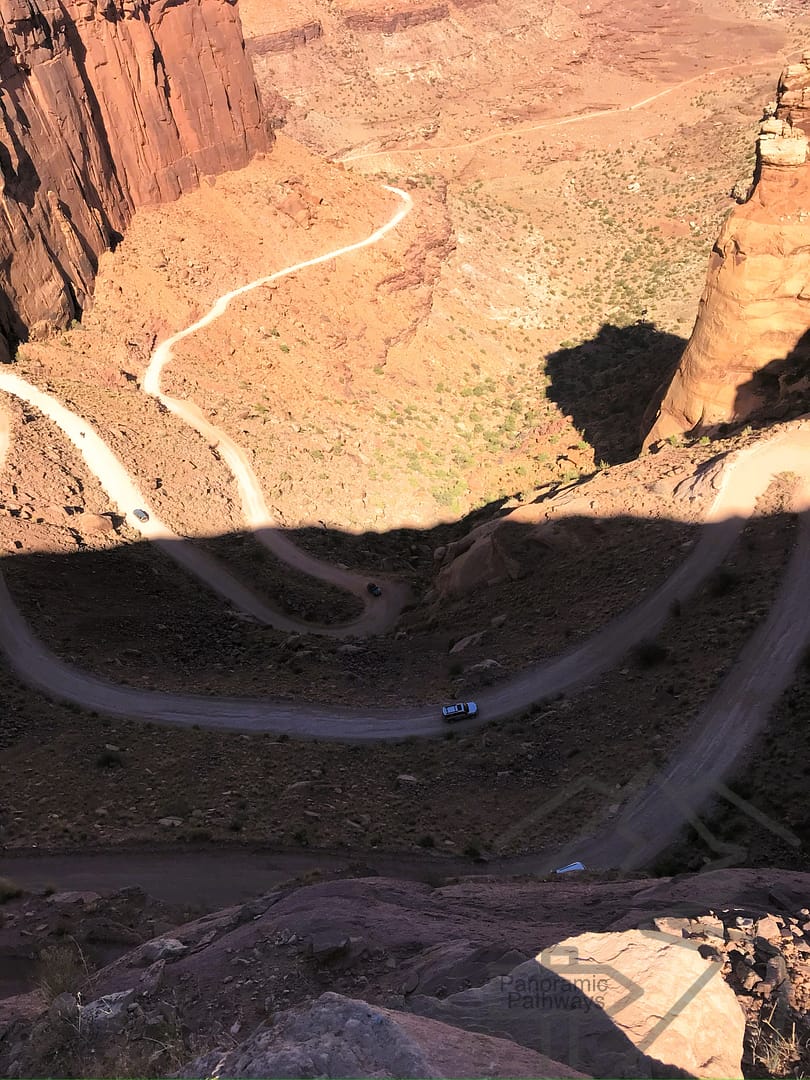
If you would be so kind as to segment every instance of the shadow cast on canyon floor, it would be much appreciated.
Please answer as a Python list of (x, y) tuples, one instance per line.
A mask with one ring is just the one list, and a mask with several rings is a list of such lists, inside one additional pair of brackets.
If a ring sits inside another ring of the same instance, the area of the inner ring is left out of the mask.
[(606, 322), (592, 339), (570, 348), (561, 348), (547, 356), (546, 369), (551, 381), (548, 398), (557, 403), (564, 414), (572, 416), (575, 425), (594, 449), (595, 460), (611, 464), (625, 462), (637, 455), (642, 441), (642, 426), (653, 402), (657, 405), (672, 376), (686, 344), (684, 338), (659, 330), (649, 322), (639, 322), (620, 328)]
[[(662, 582), (686, 556), (698, 530), (680, 521), (625, 517), (601, 521), (572, 516), (551, 532), (524, 524), (500, 528), (491, 566), (501, 579), (459, 595), (436, 589), (434, 550), (467, 533), (468, 520), (430, 530), (352, 536), (314, 529), (308, 540), (321, 536), (331, 558), (372, 574), (375, 566), (412, 583), (418, 598), (388, 635), (347, 641), (308, 634), (287, 635), (239, 614), (148, 543), (132, 543), (71, 553), (8, 553), (0, 563), (10, 591), (38, 637), (58, 656), (104, 679), (142, 689), (386, 707), (471, 697), (515, 672), (571, 649)], [(683, 607), (673, 608), (658, 638), (629, 649), (624, 664), (568, 698), (546, 701), (470, 736), (448, 730), (429, 767), (404, 738), (391, 776), (437, 768), (433, 797), (443, 798), (448, 771), (461, 770), (448, 791), (491, 785), (493, 768), (509, 776), (510, 799), (557, 791), (575, 775), (610, 776), (636, 754), (632, 769), (661, 764), (767, 611), (796, 527), (791, 514), (753, 518), (726, 559)], [(120, 755), (106, 743), (140, 744), (152, 779), (166, 771), (174, 802), (157, 809), (186, 818), (194, 806), (199, 767), (216, 772), (238, 738), (221, 732), (167, 729), (177, 751), (150, 750), (151, 736), (142, 725), (108, 721), (71, 705), (55, 705), (20, 684), (0, 658), (0, 685), (6, 706), (0, 724), (0, 746), (23, 765), (34, 747), (52, 746), (48, 785), (75, 784), (76, 752), (104, 777)], [(797, 746), (810, 747), (810, 737), (800, 722), (810, 704), (810, 666), (782, 701), (739, 776), (755, 806), (802, 838), (802, 851), (776, 843), (766, 828), (728, 805), (712, 811), (712, 827), (722, 839), (747, 842), (749, 865), (807, 866), (810, 824), (805, 805), (807, 772)], [(294, 573), (259, 548), (251, 534), (239, 533), (196, 541), (270, 605), (295, 616), (332, 624), (358, 615), (358, 599)], [(238, 785), (281, 794), (288, 779), (272, 781), (261, 741), (247, 777), (240, 761)], [(340, 762), (354, 774), (367, 756), (372, 774), (375, 750), (329, 743), (323, 752), (327, 774)], [(713, 855), (696, 834), (688, 836), (667, 871), (700, 869)], [(576, 802), (565, 809), (551, 834), (559, 836), (582, 816)], [(259, 831), (263, 838), (300, 846), (294, 824), (280, 834)], [(317, 823), (303, 818), (310, 846), (327, 842)], [(109, 773), (123, 779), (120, 792), (104, 797), (126, 807), (126, 769)], [(183, 761), (193, 741), (201, 757)], [(25, 543), (27, 521), (18, 520), (20, 543)], [(250, 829), (240, 823), (241, 839), (251, 838)], [(386, 833), (385, 816), (374, 826)], [(778, 771), (779, 791), (769, 780)], [(59, 749), (67, 732), (70, 749)]]
[(787, 356), (773, 360), (754, 373), (749, 381), (738, 387), (735, 398), (734, 413), (740, 419), (733, 424), (720, 426), (723, 434), (746, 422), (758, 427), (785, 420), (810, 411), (810, 330), (808, 330)]

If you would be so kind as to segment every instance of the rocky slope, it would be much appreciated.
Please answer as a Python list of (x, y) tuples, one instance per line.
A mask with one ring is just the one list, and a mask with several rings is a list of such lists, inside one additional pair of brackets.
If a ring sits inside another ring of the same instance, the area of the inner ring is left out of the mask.
[[(661, 881), (500, 881), (482, 878), (437, 886), (384, 879), (344, 879), (282, 889), (246, 903), (177, 925), (178, 915), (133, 889), (107, 897), (83, 893), (9, 897), (0, 938), (0, 958), (36, 957), (35, 990), (0, 1001), (0, 1070), (4, 1076), (66, 1075), (297, 1076), (444, 1076), (647, 1077), (780, 1075), (778, 1069), (806, 1068), (795, 1051), (805, 1039), (810, 992), (809, 876), (776, 871), (725, 870)], [(100, 957), (101, 966), (90, 976), (83, 965)]]
[(116, 0), (102, 5), (95, 0), (1, 0), (0, 5), (0, 125), (3, 222), (0, 226), (0, 332), (12, 343), (55, 324), (63, 326), (78, 315), (90, 296), (99, 254), (116, 243), (137, 206), (170, 200), (197, 186), (200, 176), (240, 167), (268, 144), (252, 70), (246, 56), (236, 3), (213, 0)]
[(810, 114), (810, 50), (799, 63), (786, 68), (781, 78), (776, 102), (767, 107), (758, 140), (758, 159), (754, 187), (747, 199), (728, 219), (712, 251), (707, 281), (692, 336), (645, 441), (645, 446), (686, 430), (708, 431), (724, 422), (745, 419), (765, 407), (777, 405), (808, 390), (807, 366), (810, 359)]

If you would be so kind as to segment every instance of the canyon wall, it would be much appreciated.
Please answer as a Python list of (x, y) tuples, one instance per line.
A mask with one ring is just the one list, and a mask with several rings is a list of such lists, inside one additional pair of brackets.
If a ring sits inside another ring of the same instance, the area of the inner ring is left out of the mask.
[(274, 32), (263, 34), (251, 39), (248, 43), (248, 55), (253, 56), (260, 56), (280, 52), (291, 52), (322, 36), (322, 26), (319, 20), (312, 20)]
[(767, 108), (758, 139), (758, 159), (754, 186), (746, 202), (736, 208), (725, 223), (712, 252), (706, 285), (691, 338), (644, 442), (645, 447), (671, 435), (687, 431), (708, 431), (722, 423), (742, 420), (810, 387), (810, 55), (808, 51), (800, 63), (790, 66), (781, 75), (776, 102)]
[(90, 297), (99, 254), (118, 242), (136, 207), (168, 201), (197, 186), (200, 176), (243, 166), (268, 143), (252, 69), (247, 59), (236, 0), (0, 0), (0, 319), (0, 334), (11, 343), (67, 323), (78, 315)]
[(449, 6), (445, 3), (437, 4), (415, 5), (406, 9), (390, 6), (382, 9), (368, 5), (356, 8), (343, 8), (344, 25), (352, 30), (378, 33), (389, 35), (408, 28), (447, 19), (449, 15)]

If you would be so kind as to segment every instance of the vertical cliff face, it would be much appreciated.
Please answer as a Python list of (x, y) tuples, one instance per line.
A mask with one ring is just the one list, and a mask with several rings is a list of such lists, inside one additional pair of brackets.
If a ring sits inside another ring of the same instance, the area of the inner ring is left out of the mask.
[(781, 77), (776, 104), (769, 107), (758, 138), (758, 162), (754, 188), (747, 201), (728, 218), (714, 247), (696, 324), (678, 369), (645, 440), (645, 447), (672, 434), (690, 430), (707, 430), (720, 423), (742, 419), (810, 384), (810, 51), (801, 62), (786, 69)]
[(200, 176), (243, 166), (269, 142), (261, 119), (258, 95), (234, 0), (0, 0), (0, 331), (12, 342), (49, 325), (65, 325), (88, 302), (99, 255), (119, 238), (137, 206), (170, 200), (197, 186)]

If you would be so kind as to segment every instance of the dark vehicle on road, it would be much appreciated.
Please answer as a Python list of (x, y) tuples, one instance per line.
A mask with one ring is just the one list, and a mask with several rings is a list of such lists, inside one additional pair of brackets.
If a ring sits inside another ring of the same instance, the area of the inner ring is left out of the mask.
[(367, 591), (373, 596), (378, 597), (382, 594), (382, 590), (376, 583), (370, 582), (367, 586)]

